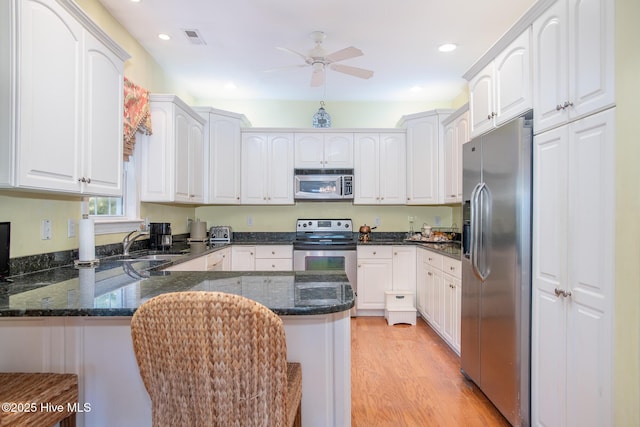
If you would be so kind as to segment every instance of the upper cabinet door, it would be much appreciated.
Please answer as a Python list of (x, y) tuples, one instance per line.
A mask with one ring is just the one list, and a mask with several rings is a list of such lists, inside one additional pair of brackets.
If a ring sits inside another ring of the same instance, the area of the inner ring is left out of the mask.
[(295, 167), (300, 168), (317, 169), (321, 168), (344, 169), (353, 169), (353, 133), (326, 133), (314, 132), (312, 133), (295, 133)]
[(354, 204), (379, 204), (379, 158), (378, 154), (379, 148), (379, 134), (375, 133), (371, 134), (355, 134), (354, 185)]
[(489, 64), (469, 82), (470, 104), (471, 136), (475, 137), (507, 121), (532, 108), (532, 104), (530, 31), (528, 28), (506, 48)]
[(352, 169), (354, 164), (353, 160), (354, 152), (354, 138), (352, 133), (329, 133), (324, 135), (324, 151), (325, 167), (339, 169)]
[(585, 116), (614, 105), (615, 88), (614, 83), (614, 6), (612, 0), (563, 0), (557, 2), (533, 23), (533, 60), (534, 104), (534, 132), (538, 133), (551, 128)]
[(492, 62), (469, 82), (469, 96), (471, 127), (471, 134), (475, 136), (483, 133), (492, 128), (495, 115), (493, 99), (494, 99), (494, 86), (495, 82), (494, 71), (494, 63)]
[(528, 28), (496, 58), (494, 70), (495, 74), (495, 125), (497, 126), (519, 115), (532, 107), (531, 62), (531, 56), (530, 43), (531, 33)]
[(38, 1), (25, 0), (20, 5), (22, 19), (19, 25), (18, 43), (20, 75), (18, 93), (21, 102), (17, 103), (19, 111), (18, 140), (16, 147), (18, 155), (18, 184), (23, 187), (77, 192), (81, 191), (78, 179), (83, 175), (80, 169), (81, 155), (82, 88), (83, 58), (83, 28), (58, 3), (52, 2), (48, 5)]
[(123, 77), (122, 61), (100, 43), (92, 35), (87, 34), (85, 38), (86, 50), (86, 74), (87, 101), (85, 105), (85, 139), (86, 143), (84, 155), (85, 173), (90, 180), (86, 185), (86, 192), (105, 196), (110, 195), (116, 196), (121, 194), (122, 188), (123, 148), (123, 130), (122, 126), (123, 108)]
[(406, 204), (406, 137), (404, 133), (392, 134), (380, 134), (379, 173), (380, 204)]
[(295, 136), (295, 168), (301, 168), (318, 169), (324, 167), (324, 135), (319, 133), (297, 133)]

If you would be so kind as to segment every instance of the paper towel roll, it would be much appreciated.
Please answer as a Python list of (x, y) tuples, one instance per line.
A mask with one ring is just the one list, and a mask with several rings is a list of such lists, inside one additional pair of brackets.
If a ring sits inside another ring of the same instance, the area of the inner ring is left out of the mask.
[(190, 239), (193, 240), (205, 240), (206, 238), (207, 227), (207, 223), (202, 221), (196, 221), (191, 223), (191, 230)]
[(83, 262), (95, 260), (95, 243), (94, 220), (90, 218), (81, 218), (79, 224), (79, 261)]

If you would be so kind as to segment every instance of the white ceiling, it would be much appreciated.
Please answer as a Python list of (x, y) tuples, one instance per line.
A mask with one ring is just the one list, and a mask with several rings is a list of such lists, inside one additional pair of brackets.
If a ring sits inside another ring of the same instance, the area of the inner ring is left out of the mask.
[[(396, 101), (449, 101), (460, 93), (465, 83), (462, 76), (536, 0), (331, 0), (141, 0), (137, 3), (129, 0), (99, 0), (127, 30), (156, 60), (167, 74), (198, 99), (259, 99), (353, 101), (373, 100)], [(375, 71), (374, 76), (367, 81), (328, 69), (325, 86), (310, 87), (311, 68), (290, 68), (268, 72), (264, 70), (304, 63), (299, 56), (277, 49), (283, 47), (307, 54), (315, 45), (308, 35), (317, 29), (327, 34), (323, 46), (329, 53), (352, 45), (362, 50), (364, 55), (340, 63)], [(193, 45), (183, 30), (197, 30), (206, 44)], [(456, 43), (459, 49), (449, 53), (439, 53), (437, 47), (444, 43)], [(163, 41), (156, 36), (160, 33), (170, 34), (171, 40)], [(226, 85), (232, 82), (238, 87), (230, 91)], [(423, 87), (422, 91), (410, 91), (415, 86)]]

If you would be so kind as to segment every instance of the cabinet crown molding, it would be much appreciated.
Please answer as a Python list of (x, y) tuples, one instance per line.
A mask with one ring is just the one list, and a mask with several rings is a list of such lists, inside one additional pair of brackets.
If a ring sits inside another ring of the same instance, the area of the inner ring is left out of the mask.
[(121, 47), (101, 28), (72, 0), (55, 0), (61, 5), (91, 33), (102, 43), (112, 51), (120, 60), (125, 61), (131, 58), (131, 55), (128, 53)]
[(469, 81), (481, 71), (501, 52), (529, 27), (531, 26), (538, 17), (557, 1), (563, 0), (537, 0), (522, 16), (519, 20), (515, 22), (497, 42), (484, 54), (463, 74), (463, 78)]
[(452, 109), (435, 109), (433, 110), (405, 115), (403, 115), (397, 123), (396, 127), (402, 128), (406, 127), (408, 121), (440, 115), (448, 115), (456, 111)]
[(241, 127), (250, 127), (251, 124), (247, 117), (243, 114), (222, 110), (207, 106), (192, 106), (191, 108), (196, 112), (202, 115), (209, 114), (213, 114), (221, 116), (230, 117), (228, 118), (239, 120)]
[(173, 103), (177, 106), (185, 111), (197, 121), (203, 125), (208, 121), (199, 114), (190, 106), (177, 96), (173, 94), (161, 94), (151, 93), (149, 96), (149, 100), (152, 102), (168, 102)]

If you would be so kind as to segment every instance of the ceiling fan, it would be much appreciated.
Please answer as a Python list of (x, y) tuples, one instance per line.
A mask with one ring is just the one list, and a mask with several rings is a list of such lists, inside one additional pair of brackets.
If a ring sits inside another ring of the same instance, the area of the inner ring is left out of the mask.
[(290, 49), (282, 47), (278, 47), (280, 50), (298, 55), (304, 60), (304, 64), (286, 67), (281, 68), (302, 67), (312, 66), (311, 86), (315, 87), (320, 86), (324, 83), (326, 68), (353, 76), (365, 79), (369, 79), (373, 76), (374, 72), (370, 70), (336, 63), (338, 62), (364, 55), (362, 51), (352, 46), (339, 50), (330, 54), (322, 47), (322, 43), (326, 37), (325, 33), (321, 31), (315, 31), (310, 34), (310, 38), (316, 43), (315, 47), (306, 55)]

